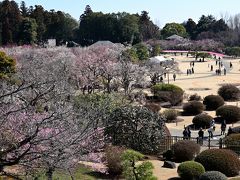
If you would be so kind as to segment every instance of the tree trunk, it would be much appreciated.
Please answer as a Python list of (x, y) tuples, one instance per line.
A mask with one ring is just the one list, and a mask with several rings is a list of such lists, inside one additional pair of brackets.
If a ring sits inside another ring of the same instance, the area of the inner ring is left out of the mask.
[(74, 177), (70, 169), (68, 169), (69, 174), (71, 178), (71, 180), (74, 180)]
[(53, 180), (53, 176), (54, 168), (49, 167), (46, 173), (47, 179), (48, 180)]
[(110, 85), (111, 81), (111, 78), (108, 77), (107, 82), (107, 91), (110, 95), (111, 91), (111, 87)]

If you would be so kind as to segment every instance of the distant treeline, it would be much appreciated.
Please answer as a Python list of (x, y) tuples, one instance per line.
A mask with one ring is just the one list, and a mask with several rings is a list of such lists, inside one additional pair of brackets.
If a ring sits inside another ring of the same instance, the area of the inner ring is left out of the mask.
[(61, 11), (50, 10), (50, 11), (45, 10), (41, 5), (27, 7), (24, 1), (19, 5), (14, 1), (5, 0), (0, 3), (0, 45), (6, 45), (41, 44), (48, 39), (56, 39), (58, 45), (59, 45), (68, 41), (74, 41), (84, 46), (88, 45), (100, 40), (108, 40), (117, 43), (121, 43), (134, 44), (152, 39), (164, 39), (174, 34), (194, 40), (211, 39), (222, 43), (226, 46), (239, 46), (240, 42), (240, 16), (239, 14), (232, 17), (216, 19), (211, 15), (206, 16), (202, 15), (197, 23), (192, 20), (191, 18), (181, 24), (177, 23), (168, 23), (161, 29), (151, 21), (147, 11), (142, 11), (141, 14), (130, 14), (125, 12), (117, 13), (105, 14), (101, 12), (94, 12), (89, 5), (87, 5), (82, 15), (80, 15), (79, 21), (76, 20), (69, 15)]

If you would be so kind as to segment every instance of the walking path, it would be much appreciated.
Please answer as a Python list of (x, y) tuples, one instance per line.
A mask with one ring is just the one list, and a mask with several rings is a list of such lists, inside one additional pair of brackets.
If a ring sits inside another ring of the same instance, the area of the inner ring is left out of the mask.
[[(170, 83), (177, 85), (183, 89), (186, 94), (190, 95), (196, 93), (202, 97), (213, 94), (217, 94), (217, 90), (222, 84), (229, 83), (240, 84), (240, 73), (239, 68), (240, 70), (240, 65), (239, 60), (231, 60), (233, 64), (233, 68), (231, 70), (229, 67), (230, 60), (224, 59), (222, 61), (227, 71), (226, 77), (223, 75), (218, 77), (215, 73), (215, 69), (219, 67), (215, 65), (215, 60), (207, 59), (206, 58), (206, 62), (195, 63), (194, 69), (196, 73), (188, 76), (185, 74), (186, 70), (190, 68), (189, 64), (194, 58), (187, 58), (184, 56), (174, 56), (174, 58), (179, 64), (180, 71), (185, 72), (177, 75), (176, 81), (173, 81), (173, 79), (170, 79)], [(154, 167), (153, 174), (160, 180), (168, 180), (171, 178), (178, 177), (177, 169), (172, 169), (162, 168), (163, 162), (156, 160), (149, 160), (153, 163)], [(183, 132), (184, 126), (187, 126), (193, 123), (192, 122), (193, 116), (180, 116), (181, 119), (184, 119), (184, 121), (176, 123), (168, 123), (166, 124), (172, 136), (183, 136)], [(220, 124), (216, 124), (216, 129), (214, 133), (213, 144), (217, 147), (219, 138), (224, 137), (219, 135), (221, 134), (220, 129)], [(198, 137), (198, 130), (192, 130), (191, 137)], [(215, 111), (207, 111), (205, 112), (215, 118)], [(209, 138), (208, 137), (208, 133), (205, 129), (204, 134), (205, 139)], [(210, 72), (210, 67), (212, 64), (214, 68), (214, 71)], [(236, 105), (237, 102), (226, 102), (229, 104)], [(206, 149), (209, 147), (202, 146), (201, 151)], [(240, 124), (234, 124), (234, 127), (240, 125)], [(197, 90), (198, 89), (210, 89), (208, 90)], [(226, 129), (227, 130), (229, 126), (233, 126), (229, 124)], [(160, 112), (164, 111), (163, 107)], [(204, 144), (208, 142), (207, 139)], [(196, 89), (195, 91), (190, 89)]]

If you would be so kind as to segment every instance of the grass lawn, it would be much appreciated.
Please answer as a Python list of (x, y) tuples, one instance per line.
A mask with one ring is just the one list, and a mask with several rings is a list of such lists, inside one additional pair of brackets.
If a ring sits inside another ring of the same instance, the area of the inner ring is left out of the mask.
[[(79, 180), (88, 180), (105, 179), (109, 179), (109, 177), (106, 177), (108, 176), (97, 172), (92, 171), (91, 169), (86, 167), (82, 165), (79, 165), (73, 173), (74, 177), (74, 179)], [(58, 170), (54, 172), (53, 179), (56, 180), (71, 180), (71, 178), (68, 172)], [(37, 175), (38, 179), (39, 180), (46, 180), (46, 177), (44, 173), (40, 173), (42, 174)], [(7, 177), (1, 177), (0, 175), (0, 180), (13, 180), (13, 178)], [(20, 178), (24, 179), (27, 177), (21, 177)]]

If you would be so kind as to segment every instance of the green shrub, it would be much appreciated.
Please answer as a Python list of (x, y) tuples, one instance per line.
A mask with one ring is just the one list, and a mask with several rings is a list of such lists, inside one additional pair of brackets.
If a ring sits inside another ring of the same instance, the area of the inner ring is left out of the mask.
[(171, 84), (156, 84), (151, 87), (151, 92), (157, 97), (159, 101), (169, 102), (173, 105), (177, 105), (182, 103), (183, 97), (183, 95), (184, 91), (179, 87), (175, 85)]
[(230, 84), (226, 84), (219, 88), (218, 93), (225, 101), (234, 100), (238, 100), (240, 95), (240, 90), (235, 86)]
[(197, 94), (193, 94), (192, 96), (191, 94), (188, 101), (201, 101), (202, 98), (200, 98), (202, 97)]
[(215, 95), (208, 95), (210, 96), (206, 96), (204, 99), (203, 103), (206, 107), (206, 110), (215, 110), (221, 106), (224, 105), (224, 100), (221, 96)]
[(193, 160), (196, 155), (200, 152), (200, 145), (192, 141), (188, 140), (181, 140), (183, 141), (179, 141), (172, 145), (171, 150), (173, 151), (173, 155), (176, 162), (180, 162)]
[(201, 102), (197, 101), (191, 101), (189, 102), (184, 104), (183, 107), (184, 114), (191, 115), (195, 115), (199, 114), (203, 112), (205, 108), (203, 104)]
[(240, 133), (240, 126), (237, 126), (235, 127), (232, 128), (232, 133)]
[(226, 148), (231, 150), (238, 154), (240, 154), (240, 134), (230, 134), (230, 135), (224, 138), (223, 141), (226, 146)]
[(161, 110), (161, 106), (159, 104), (155, 103), (147, 103), (145, 106), (146, 108), (156, 113), (157, 113)]
[(227, 180), (227, 178), (223, 173), (216, 171), (210, 171), (206, 172), (200, 176), (199, 180)]
[(197, 115), (193, 118), (192, 122), (195, 126), (197, 128), (205, 128), (205, 129), (210, 127), (211, 122), (213, 119), (214, 118), (209, 115), (203, 113), (198, 115)]
[(148, 154), (158, 154), (161, 148), (160, 143), (162, 139), (166, 136), (166, 130), (164, 122), (165, 120), (162, 116), (147, 109), (148, 108), (137, 106), (124, 106), (115, 109), (110, 113), (109, 117), (107, 117), (106, 121), (105, 136), (110, 137), (109, 141), (114, 145), (123, 146)]
[(238, 121), (240, 121), (240, 108), (236, 106), (230, 105), (226, 105), (219, 107), (216, 111), (216, 115), (221, 117), (222, 119), (226, 120), (226, 123), (234, 123)]
[(131, 150), (128, 150), (124, 151), (121, 157), (122, 161), (123, 171), (123, 175), (126, 180), (136, 180), (134, 179), (143, 180), (157, 180), (157, 178), (153, 176), (153, 172), (152, 171), (154, 167), (153, 166), (151, 162), (142, 162), (141, 164), (137, 165), (136, 164), (139, 160), (143, 160), (144, 155), (141, 154), (141, 153)]
[(163, 114), (166, 119), (166, 122), (172, 122), (170, 121), (176, 120), (176, 119), (179, 114), (180, 113), (176, 110), (172, 109), (168, 109), (164, 111)]
[(177, 171), (179, 176), (184, 180), (194, 180), (199, 178), (205, 171), (204, 167), (199, 163), (192, 161), (187, 161), (182, 163), (178, 166), (178, 170)]
[(6, 55), (5, 52), (0, 51), (0, 79), (3, 78), (5, 78), (9, 76), (10, 74), (15, 72), (16, 70), (16, 63), (15, 59), (12, 58)]
[(233, 151), (224, 149), (211, 149), (201, 152), (195, 159), (195, 161), (201, 163), (204, 167), (206, 171), (218, 171), (224, 174), (229, 177), (238, 175), (239, 174), (240, 166), (240, 161), (238, 157)]
[(105, 148), (105, 152), (106, 160), (107, 164), (106, 164), (108, 168), (108, 173), (111, 174), (118, 175), (122, 173), (123, 169), (121, 162), (121, 156), (123, 153), (125, 149), (125, 148), (118, 146), (108, 146)]
[(149, 54), (148, 49), (146, 45), (142, 43), (137, 43), (139, 44), (135, 44), (133, 47), (136, 51), (136, 53), (138, 57), (139, 60), (142, 61), (147, 60), (149, 58)]
[(240, 56), (240, 47), (228, 47), (225, 49), (225, 53), (228, 55), (233, 56), (237, 56), (235, 57)]

